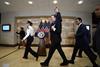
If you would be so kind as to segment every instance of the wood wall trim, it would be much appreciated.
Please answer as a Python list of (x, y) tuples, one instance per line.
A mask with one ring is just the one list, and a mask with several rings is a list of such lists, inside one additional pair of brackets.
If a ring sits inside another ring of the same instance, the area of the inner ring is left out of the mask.
[[(22, 19), (25, 18), (23, 19), (34, 18), (49, 18), (51, 16), (17, 16), (19, 17), (15, 17), (15, 19)], [(73, 16), (62, 16), (62, 18), (66, 18), (71, 19), (77, 18)]]

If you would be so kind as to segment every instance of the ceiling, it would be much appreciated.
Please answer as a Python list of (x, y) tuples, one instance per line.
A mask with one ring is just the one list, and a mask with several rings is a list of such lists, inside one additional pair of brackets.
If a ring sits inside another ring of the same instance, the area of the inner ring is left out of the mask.
[[(33, 1), (33, 4), (31, 5), (27, 3), (29, 0), (4, 0), (0, 0), (0, 12), (10, 12), (17, 11), (15, 12), (20, 11), (49, 11), (55, 7), (55, 6), (59, 7), (59, 9), (66, 12), (67, 11), (76, 11), (89, 12), (93, 12), (93, 11), (98, 4), (100, 5), (100, 0), (84, 0), (84, 3), (80, 5), (76, 3), (80, 0), (58, 0), (58, 4), (56, 5), (55, 5), (51, 2), (54, 0), (31, 0), (29, 1)], [(7, 1), (11, 3), (11, 5), (5, 5), (4, 2)]]

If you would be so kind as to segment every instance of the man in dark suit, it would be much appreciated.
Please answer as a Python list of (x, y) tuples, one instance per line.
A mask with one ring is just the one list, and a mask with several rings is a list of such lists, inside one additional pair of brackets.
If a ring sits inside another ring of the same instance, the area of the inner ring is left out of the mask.
[(61, 43), (60, 45), (61, 41), (61, 35), (62, 23), (61, 25), (62, 19), (60, 13), (60, 11), (59, 13), (57, 7), (56, 9), (56, 14), (52, 16), (51, 17), (52, 21), (53, 19), (53, 23), (51, 25), (50, 36), (51, 34), (51, 46), (49, 51), (48, 56), (46, 60), (44, 62), (40, 63), (42, 66), (48, 66), (48, 65), (53, 54), (56, 49), (57, 49), (61, 56), (63, 60), (63, 63), (60, 64), (61, 66), (68, 65), (68, 62), (64, 53), (61, 47)]
[(92, 51), (89, 46), (89, 42), (88, 35), (89, 35), (88, 30), (87, 30), (85, 25), (83, 24), (82, 23), (82, 19), (80, 18), (76, 18), (76, 22), (75, 22), (78, 26), (79, 24), (78, 29), (75, 36), (76, 40), (75, 46), (73, 52), (71, 59), (70, 61), (69, 59), (69, 63), (75, 64), (74, 63), (75, 57), (78, 50), (81, 49), (82, 49), (89, 58), (93, 65), (93, 67), (97, 67), (98, 66), (95, 61), (97, 57)]
[[(86, 30), (88, 30), (87, 33), (88, 33), (87, 36), (89, 44), (91, 43), (91, 34), (89, 29)], [(83, 50), (81, 49), (79, 49), (78, 56), (76, 57), (82, 58), (82, 54)]]
[(95, 22), (96, 26), (96, 30), (94, 35), (93, 36), (93, 49), (99, 56), (100, 59), (100, 5), (97, 5), (96, 10), (95, 8), (95, 12), (93, 12), (93, 22)]

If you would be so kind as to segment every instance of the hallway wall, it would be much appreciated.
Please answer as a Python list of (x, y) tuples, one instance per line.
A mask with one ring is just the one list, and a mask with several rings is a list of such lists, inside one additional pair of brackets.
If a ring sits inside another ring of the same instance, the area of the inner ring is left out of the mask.
[[(22, 16), (49, 16), (53, 14), (53, 12), (51, 11), (23, 11), (21, 12), (6, 12), (1, 14), (1, 18), (0, 31), (0, 44), (16, 45), (15, 44), (17, 43), (16, 39), (15, 26), (15, 17)], [(92, 25), (92, 19), (91, 16), (92, 18), (91, 13), (83, 12), (78, 12), (74, 11), (76, 12), (72, 11), (65, 11), (61, 10), (60, 13), (61, 11), (62, 16), (68, 16), (81, 17), (83, 19), (83, 23)], [(2, 24), (11, 24), (11, 32), (2, 32), (2, 27), (1, 29)]]

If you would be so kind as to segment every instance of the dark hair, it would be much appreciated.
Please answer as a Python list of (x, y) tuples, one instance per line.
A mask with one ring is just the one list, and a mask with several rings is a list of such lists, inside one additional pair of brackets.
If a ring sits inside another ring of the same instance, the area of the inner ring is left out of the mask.
[(78, 20), (82, 22), (82, 19), (79, 17), (77, 17), (76, 20)]
[(21, 31), (22, 30), (25, 28), (21, 27)]
[(31, 27), (32, 26), (32, 22), (31, 21), (27, 21), (28, 25), (29, 23)]

